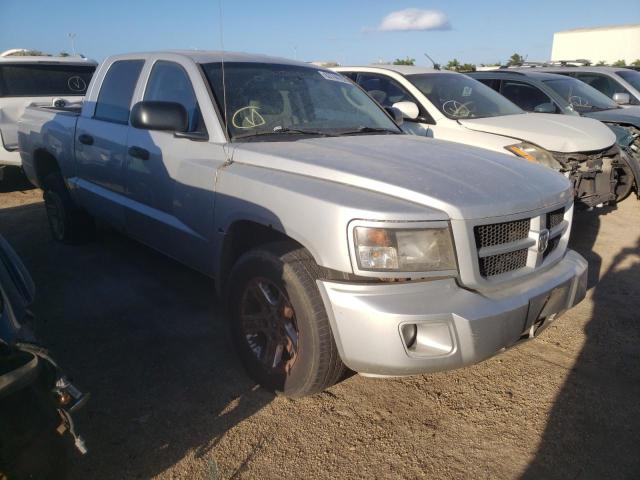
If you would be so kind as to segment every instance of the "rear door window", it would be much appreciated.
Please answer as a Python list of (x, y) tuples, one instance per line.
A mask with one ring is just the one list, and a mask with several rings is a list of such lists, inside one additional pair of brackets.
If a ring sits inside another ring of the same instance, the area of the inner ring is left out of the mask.
[(100, 120), (123, 124), (127, 124), (129, 119), (131, 99), (142, 68), (144, 64), (144, 60), (121, 60), (113, 63), (110, 67), (103, 81), (96, 104), (94, 118)]
[(42, 64), (5, 64), (0, 66), (0, 97), (12, 97), (67, 96), (81, 96), (85, 94), (96, 66), (88, 65)]

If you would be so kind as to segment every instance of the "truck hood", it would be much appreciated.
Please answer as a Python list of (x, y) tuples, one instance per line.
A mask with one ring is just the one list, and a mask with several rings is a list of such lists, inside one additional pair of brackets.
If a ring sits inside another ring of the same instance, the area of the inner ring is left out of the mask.
[(627, 124), (640, 128), (640, 107), (636, 106), (631, 106), (627, 108), (620, 108), (596, 112), (583, 113), (584, 116), (596, 119), (603, 122)]
[(593, 119), (563, 115), (535, 113), (524, 113), (526, 114), (511, 115), (474, 119), (460, 119), (459, 123), (469, 129), (518, 139), (538, 145), (549, 151), (567, 153), (601, 150), (609, 147), (615, 143), (615, 135), (607, 128), (598, 121)]
[(569, 182), (562, 176), (548, 168), (509, 156), (459, 144), (407, 135), (361, 135), (330, 138), (310, 138), (280, 142), (256, 142), (235, 144), (232, 161), (265, 168), (278, 170), (344, 184), (381, 193), (443, 211), (452, 219), (468, 219), (501, 216), (528, 211), (569, 201), (571, 194)]

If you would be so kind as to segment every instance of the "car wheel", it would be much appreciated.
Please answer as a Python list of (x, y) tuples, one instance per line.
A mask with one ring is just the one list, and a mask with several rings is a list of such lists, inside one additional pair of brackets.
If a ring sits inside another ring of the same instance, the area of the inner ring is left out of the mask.
[(72, 244), (84, 243), (92, 238), (95, 232), (95, 225), (92, 217), (76, 205), (73, 201), (67, 189), (63, 179), (60, 173), (52, 173), (45, 178), (43, 182), (44, 193), (43, 196), (50, 229), (52, 235), (55, 240), (65, 243)]
[(253, 379), (265, 388), (290, 397), (300, 397), (320, 392), (337, 382), (344, 373), (344, 366), (339, 356), (327, 315), (316, 281), (318, 277), (318, 267), (308, 251), (290, 242), (277, 242), (249, 251), (238, 260), (231, 273), (228, 284), (228, 309), (230, 316), (232, 335), (243, 364)]

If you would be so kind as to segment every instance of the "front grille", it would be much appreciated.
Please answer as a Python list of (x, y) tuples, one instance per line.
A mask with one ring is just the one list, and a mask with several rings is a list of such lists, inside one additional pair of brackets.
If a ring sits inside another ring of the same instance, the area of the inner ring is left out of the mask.
[(509, 243), (524, 239), (528, 237), (530, 228), (530, 219), (523, 219), (523, 220), (476, 226), (474, 230), (475, 234), (477, 249)]
[(525, 267), (527, 262), (528, 248), (518, 250), (514, 251), (482, 258), (479, 258), (479, 262), (480, 274), (485, 277), (488, 277), (505, 273)]
[(564, 218), (565, 209), (562, 208), (557, 210), (547, 213), (547, 228), (552, 229), (561, 224)]

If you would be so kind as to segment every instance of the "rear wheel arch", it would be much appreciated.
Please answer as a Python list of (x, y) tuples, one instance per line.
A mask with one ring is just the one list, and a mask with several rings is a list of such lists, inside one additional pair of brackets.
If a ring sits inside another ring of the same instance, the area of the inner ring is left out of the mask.
[(44, 189), (46, 179), (53, 173), (60, 172), (60, 166), (56, 157), (48, 151), (44, 149), (38, 149), (33, 153), (35, 175), (40, 187)]

